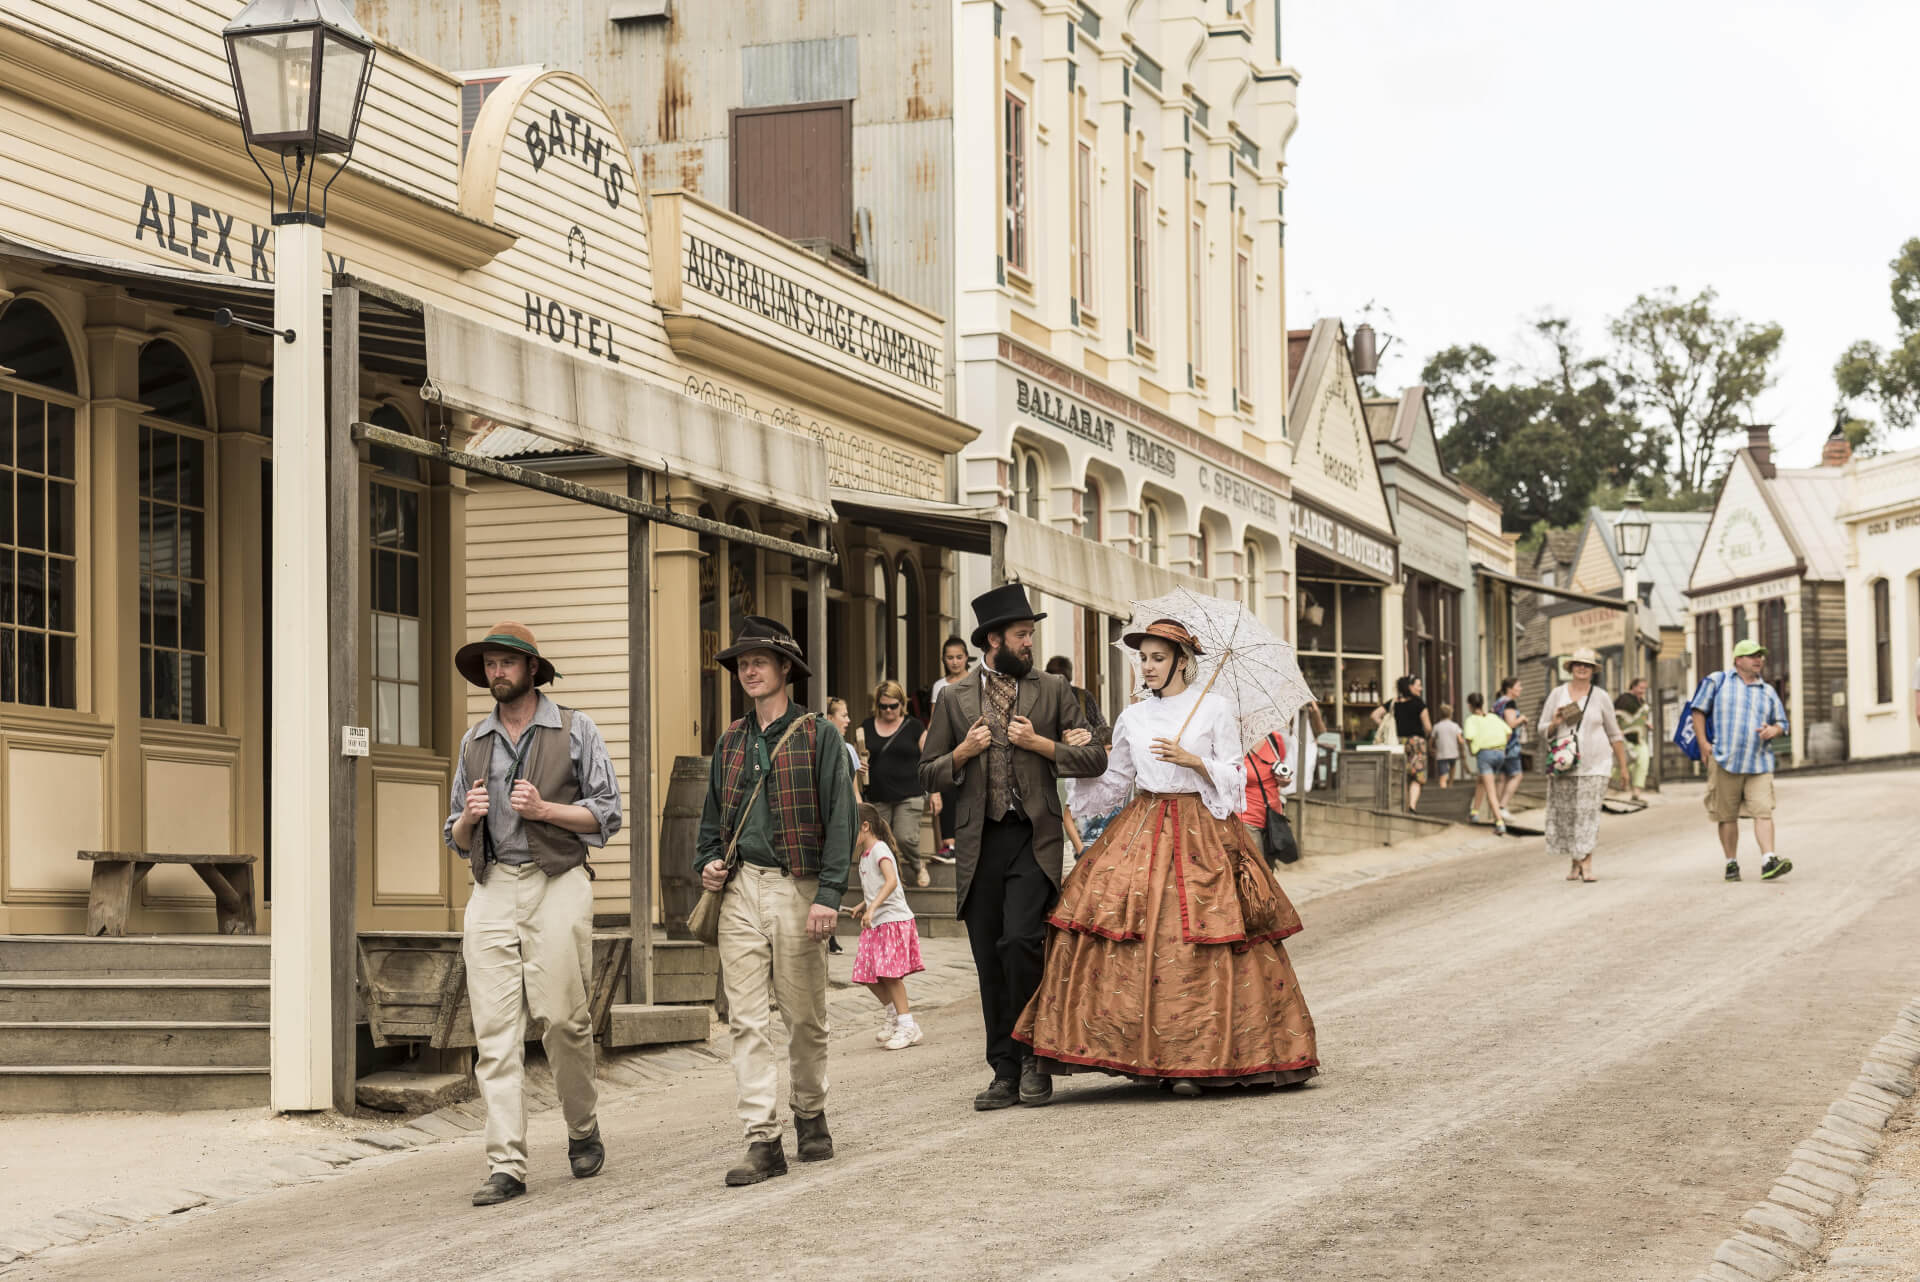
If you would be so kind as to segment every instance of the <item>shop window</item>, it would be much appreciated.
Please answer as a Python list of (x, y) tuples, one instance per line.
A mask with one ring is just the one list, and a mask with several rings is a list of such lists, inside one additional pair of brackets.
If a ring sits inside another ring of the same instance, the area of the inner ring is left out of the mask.
[(207, 683), (206, 447), (203, 438), (142, 422), (139, 431), (139, 521), (141, 716), (151, 719), (205, 725), (209, 712)]
[(1130, 266), (1132, 290), (1132, 330), (1139, 343), (1152, 342), (1150, 281), (1151, 277), (1150, 242), (1152, 209), (1149, 189), (1145, 184), (1136, 182), (1132, 186), (1130, 230)]
[(204, 429), (209, 425), (202, 388), (194, 369), (183, 351), (169, 340), (154, 340), (141, 350), (138, 367), (139, 400), (146, 405), (151, 416)]
[(889, 671), (907, 689), (910, 707), (919, 698), (923, 689), (931, 687), (925, 680), (924, 663), (925, 647), (922, 643), (921, 597), (918, 572), (909, 555), (903, 553), (896, 560), (891, 604), (894, 624), (893, 647)]
[(0, 702), (69, 709), (78, 707), (77, 645), (79, 492), (76, 485), (78, 369), (63, 333), (51, 311), (33, 300), (17, 299), (0, 308), (0, 368), (12, 373), (0, 373)]
[(1013, 450), (1014, 510), (1030, 518), (1042, 520), (1045, 509), (1044, 499), (1046, 486), (1044, 466), (1038, 451), (1029, 447), (1016, 445)]
[(1308, 685), (1324, 709), (1329, 728), (1336, 727), (1346, 743), (1362, 742), (1375, 732), (1370, 713), (1385, 699), (1382, 650), (1382, 590), (1378, 585), (1350, 580), (1304, 577), (1300, 579), (1297, 630), (1301, 666)]
[(1203, 525), (1197, 532), (1195, 542), (1196, 574), (1203, 578), (1212, 578), (1213, 560), (1210, 535)]
[(1027, 104), (1012, 92), (1005, 95), (1003, 134), (1004, 255), (1008, 268), (1025, 274), (1031, 270), (1028, 251), (1028, 199)]
[(1093, 253), (1095, 205), (1094, 193), (1095, 169), (1092, 145), (1082, 142), (1077, 145), (1076, 175), (1077, 213), (1076, 217), (1077, 251), (1077, 292), (1082, 322), (1090, 322), (1095, 308)]
[[(391, 447), (376, 445), (369, 450), (370, 461), (379, 469), (369, 483), (370, 592), (373, 645), (371, 669), (376, 740), (384, 744), (419, 746), (423, 744), (422, 677), (425, 560), (426, 460)], [(374, 426), (404, 433), (412, 431), (404, 416), (392, 405), (384, 405), (369, 417)]]
[(1164, 512), (1159, 504), (1150, 501), (1143, 504), (1143, 521), (1145, 536), (1145, 559), (1155, 565), (1163, 565), (1165, 560), (1165, 541), (1167, 525)]
[(1724, 661), (1723, 631), (1720, 616), (1716, 611), (1695, 616), (1698, 673), (1703, 677), (1722, 670)]
[(1243, 545), (1244, 579), (1243, 604), (1256, 619), (1261, 617), (1264, 580), (1264, 573), (1259, 545), (1249, 538)]
[(1731, 639), (1734, 644), (1749, 637), (1748, 613), (1745, 606), (1735, 606), (1732, 611)]
[(1791, 637), (1787, 619), (1787, 602), (1781, 598), (1761, 602), (1758, 608), (1759, 640), (1767, 652), (1767, 680), (1775, 689), (1784, 703), (1790, 696)]
[(1869, 589), (1872, 597), (1876, 703), (1890, 704), (1894, 696), (1891, 594), (1889, 581), (1883, 578), (1874, 581)]
[(1094, 542), (1104, 542), (1105, 514), (1104, 491), (1100, 482), (1090, 476), (1086, 479), (1083, 503), (1083, 536)]

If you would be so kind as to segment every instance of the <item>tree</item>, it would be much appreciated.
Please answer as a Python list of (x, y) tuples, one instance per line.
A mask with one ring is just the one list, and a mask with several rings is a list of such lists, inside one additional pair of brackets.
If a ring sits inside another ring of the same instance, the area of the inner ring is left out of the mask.
[(1721, 441), (1739, 432), (1743, 415), (1772, 383), (1771, 365), (1778, 353), (1784, 331), (1776, 324), (1755, 325), (1715, 309), (1717, 294), (1711, 287), (1684, 301), (1671, 286), (1640, 296), (1610, 327), (1615, 346), (1613, 369), (1621, 390), (1661, 420), (1658, 425), (1673, 450), (1678, 487), (1689, 492), (1704, 489), (1716, 463)]
[[(1833, 372), (1843, 411), (1848, 400), (1867, 397), (1878, 406), (1887, 426), (1903, 430), (1920, 420), (1920, 237), (1908, 240), (1889, 266), (1892, 274), (1891, 299), (1897, 325), (1897, 341), (1891, 349), (1884, 351), (1871, 341), (1861, 340), (1850, 345), (1837, 361)], [(1871, 449), (1878, 434), (1869, 430), (1855, 448)]]
[(1582, 520), (1589, 495), (1602, 483), (1621, 484), (1661, 462), (1660, 452), (1623, 401), (1604, 361), (1582, 356), (1569, 321), (1550, 315), (1533, 325), (1544, 350), (1530, 367), (1507, 367), (1487, 348), (1478, 344), (1451, 347), (1433, 356), (1421, 373), (1438, 421), (1451, 424), (1439, 441), (1443, 460), (1454, 474), (1502, 503), (1504, 529), (1524, 533), (1542, 521), (1562, 527)]

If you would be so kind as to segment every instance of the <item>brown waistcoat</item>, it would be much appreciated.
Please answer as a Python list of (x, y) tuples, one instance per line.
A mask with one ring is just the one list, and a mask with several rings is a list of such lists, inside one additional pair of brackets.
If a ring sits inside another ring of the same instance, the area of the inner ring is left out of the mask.
[[(562, 725), (558, 728), (530, 726), (527, 732), (533, 736), (520, 777), (532, 783), (544, 800), (558, 804), (577, 804), (582, 794), (569, 750), (574, 709), (559, 707)], [(555, 825), (523, 818), (522, 827), (533, 863), (549, 876), (556, 876), (585, 863), (588, 849), (583, 837)], [(463, 760), (469, 781), (483, 781), (489, 778), (494, 736), (476, 736), (468, 742)], [(489, 841), (484, 821), (470, 842), (468, 857), (476, 883), (485, 882), (489, 869), (485, 853)]]

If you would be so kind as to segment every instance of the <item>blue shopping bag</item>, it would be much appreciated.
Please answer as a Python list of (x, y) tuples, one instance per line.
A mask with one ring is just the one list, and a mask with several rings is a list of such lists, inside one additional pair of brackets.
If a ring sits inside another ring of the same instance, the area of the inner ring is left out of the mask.
[[(1701, 759), (1701, 753), (1692, 718), (1693, 711), (1709, 681), (1721, 680), (1724, 674), (1716, 673), (1702, 679), (1692, 696), (1681, 710), (1671, 741), (1691, 760), (1697, 762)], [(1712, 717), (1710, 711), (1706, 716), (1708, 728), (1712, 731)]]

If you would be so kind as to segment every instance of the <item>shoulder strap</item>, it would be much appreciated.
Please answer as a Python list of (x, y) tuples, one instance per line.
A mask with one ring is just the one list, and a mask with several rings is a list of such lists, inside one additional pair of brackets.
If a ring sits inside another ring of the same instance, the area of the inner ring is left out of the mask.
[[(737, 862), (737, 849), (742, 830), (741, 821), (758, 799), (768, 779), (773, 773), (771, 767), (755, 785), (754, 789), (736, 815), (736, 827), (727, 849), (724, 860), (726, 872), (730, 874)], [(775, 744), (769, 756), (770, 767), (786, 744), (797, 731), (814, 719), (815, 714), (810, 712), (797, 717)]]

